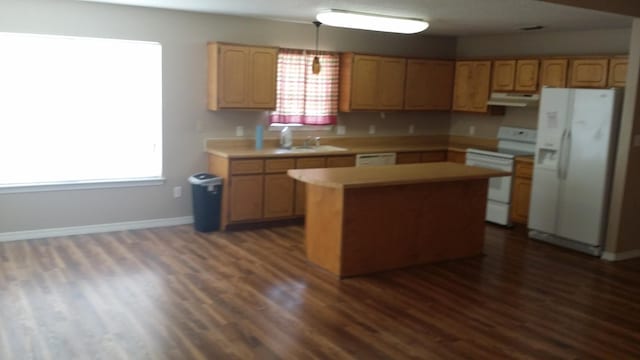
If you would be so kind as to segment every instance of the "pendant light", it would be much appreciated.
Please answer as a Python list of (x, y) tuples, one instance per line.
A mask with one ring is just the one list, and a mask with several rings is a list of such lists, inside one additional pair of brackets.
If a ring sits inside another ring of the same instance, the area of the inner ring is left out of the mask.
[(319, 74), (321, 69), (320, 64), (318, 53), (319, 28), (321, 24), (322, 23), (318, 21), (314, 21), (313, 23), (316, 27), (316, 31), (315, 50), (315, 55), (313, 59), (312, 66), (312, 73), (315, 74)]

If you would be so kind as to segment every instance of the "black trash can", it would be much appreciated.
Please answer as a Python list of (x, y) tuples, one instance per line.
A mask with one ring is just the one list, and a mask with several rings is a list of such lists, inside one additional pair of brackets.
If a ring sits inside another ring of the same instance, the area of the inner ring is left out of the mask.
[(215, 175), (206, 173), (199, 173), (191, 176), (188, 181), (192, 184), (193, 213), (195, 230), (202, 232), (209, 232), (219, 230), (220, 226), (220, 213), (222, 194), (222, 187), (223, 181), (221, 177), (216, 177)]

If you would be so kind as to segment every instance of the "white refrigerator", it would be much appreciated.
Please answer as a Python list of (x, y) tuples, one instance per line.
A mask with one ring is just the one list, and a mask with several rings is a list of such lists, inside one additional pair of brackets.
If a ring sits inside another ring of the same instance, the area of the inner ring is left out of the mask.
[(611, 176), (614, 159), (622, 95), (619, 89), (580, 89), (544, 88), (542, 91), (538, 119), (538, 128), (528, 225), (530, 237), (570, 248), (596, 256), (600, 256), (606, 230)]

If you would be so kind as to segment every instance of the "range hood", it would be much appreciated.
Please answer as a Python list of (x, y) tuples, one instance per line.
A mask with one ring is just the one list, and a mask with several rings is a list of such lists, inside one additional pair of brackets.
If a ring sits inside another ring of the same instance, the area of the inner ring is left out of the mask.
[(490, 98), (487, 103), (488, 105), (509, 106), (517, 107), (536, 106), (539, 102), (539, 94), (532, 94), (510, 93), (495, 92), (491, 94)]

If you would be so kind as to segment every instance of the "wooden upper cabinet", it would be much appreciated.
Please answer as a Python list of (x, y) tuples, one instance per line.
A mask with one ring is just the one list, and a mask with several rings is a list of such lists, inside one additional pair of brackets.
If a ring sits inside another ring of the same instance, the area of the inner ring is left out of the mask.
[(491, 77), (491, 61), (457, 61), (454, 80), (453, 111), (481, 112), (483, 113), (488, 111), (487, 102), (489, 96)]
[(404, 86), (406, 67), (406, 59), (389, 57), (362, 55), (350, 53), (342, 53), (341, 58), (340, 95), (339, 107), (340, 111), (364, 110), (402, 110), (404, 101)]
[(514, 87), (516, 72), (516, 60), (497, 60), (493, 62), (492, 90), (492, 91), (501, 92), (513, 91)]
[(586, 58), (584, 59), (574, 59), (570, 61), (570, 65), (568, 86), (572, 88), (603, 88), (607, 86), (608, 64), (610, 59), (606, 58)]
[(608, 85), (610, 87), (624, 87), (626, 83), (626, 79), (628, 62), (628, 57), (615, 57), (610, 60), (609, 64)]
[(516, 64), (516, 75), (514, 87), (514, 90), (518, 92), (536, 92), (538, 86), (539, 60), (535, 59), (525, 59), (523, 60), (518, 60)]
[(541, 88), (545, 86), (550, 87), (563, 88), (567, 86), (567, 81), (568, 59), (544, 59), (541, 61), (540, 74), (540, 78), (539, 82)]
[(537, 90), (539, 66), (539, 61), (536, 59), (524, 59), (522, 60), (497, 60), (493, 62), (492, 91), (499, 92), (509, 92), (513, 91), (520, 92), (534, 92)]
[(209, 78), (208, 83), (208, 109), (215, 110), (225, 108), (248, 109), (275, 109), (276, 97), (277, 48), (248, 46), (217, 43), (208, 43), (209, 58), (208, 71)]
[(409, 59), (407, 62), (407, 67), (404, 102), (404, 109), (409, 110), (450, 110), (452, 99), (454, 68), (454, 61), (441, 60)]

